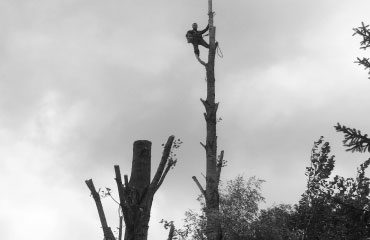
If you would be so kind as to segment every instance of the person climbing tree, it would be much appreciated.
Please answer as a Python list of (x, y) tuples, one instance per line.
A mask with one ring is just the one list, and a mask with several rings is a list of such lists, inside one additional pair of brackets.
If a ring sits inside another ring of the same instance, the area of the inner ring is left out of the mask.
[(206, 33), (208, 31), (209, 27), (209, 25), (207, 25), (207, 26), (204, 30), (200, 31), (197, 30), (198, 27), (197, 23), (193, 23), (192, 26), (193, 29), (188, 31), (186, 34), (186, 36), (188, 43), (192, 43), (194, 48), (194, 52), (198, 57), (200, 52), (198, 45), (201, 45), (206, 48), (209, 48), (209, 44), (204, 40), (202, 34)]

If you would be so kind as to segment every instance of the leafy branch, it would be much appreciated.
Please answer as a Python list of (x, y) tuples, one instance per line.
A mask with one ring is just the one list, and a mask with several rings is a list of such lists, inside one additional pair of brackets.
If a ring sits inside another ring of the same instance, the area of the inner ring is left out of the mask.
[(353, 28), (354, 31), (353, 36), (358, 35), (362, 36), (363, 40), (360, 43), (362, 47), (359, 48), (364, 50), (369, 47), (370, 47), (370, 32), (369, 25), (366, 25), (362, 22), (360, 27), (356, 28)]
[[(356, 63), (359, 65), (361, 65), (365, 67), (365, 71), (366, 70), (368, 69), (370, 69), (370, 65), (369, 58), (365, 58), (365, 56), (363, 59), (357, 58), (357, 61), (353, 62)], [(370, 74), (370, 70), (369, 70), (369, 74)]]
[(356, 130), (355, 128), (350, 128), (345, 126), (338, 123), (335, 127), (336, 131), (344, 133), (344, 136), (343, 145), (349, 148), (345, 150), (347, 151), (356, 152), (354, 151), (362, 152), (366, 152), (366, 151), (370, 152), (370, 139), (367, 134), (363, 135), (362, 134), (360, 130)]
[[(359, 48), (365, 50), (369, 47), (370, 47), (370, 32), (369, 25), (365, 25), (362, 21), (362, 25), (360, 27), (352, 29), (354, 30), (353, 36), (355, 35), (359, 35), (362, 37), (362, 41), (360, 43), (361, 47)], [(370, 65), (369, 58), (361, 58), (363, 59), (357, 58), (357, 61), (354, 62), (358, 64), (359, 65), (361, 65), (365, 67), (365, 70), (370, 69)], [(370, 72), (369, 70), (369, 74), (370, 76)], [(369, 78), (370, 80), (370, 77)]]

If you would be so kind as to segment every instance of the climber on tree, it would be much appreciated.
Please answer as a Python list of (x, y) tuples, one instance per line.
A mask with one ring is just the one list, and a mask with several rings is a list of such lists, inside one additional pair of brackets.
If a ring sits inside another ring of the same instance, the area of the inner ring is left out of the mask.
[(199, 50), (198, 45), (201, 45), (206, 48), (209, 48), (209, 44), (204, 40), (202, 34), (203, 34), (208, 31), (209, 27), (209, 25), (203, 30), (202, 31), (198, 31), (197, 28), (198, 27), (197, 23), (193, 23), (192, 26), (193, 29), (188, 31), (186, 34), (186, 36), (188, 43), (192, 43), (194, 48), (194, 52), (198, 57), (199, 55)]

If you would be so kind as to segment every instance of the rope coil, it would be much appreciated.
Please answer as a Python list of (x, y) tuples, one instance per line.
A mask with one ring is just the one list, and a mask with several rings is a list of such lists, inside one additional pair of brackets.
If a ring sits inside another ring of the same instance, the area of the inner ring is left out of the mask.
[(220, 58), (223, 58), (223, 54), (219, 45), (218, 43), (216, 50), (217, 54)]

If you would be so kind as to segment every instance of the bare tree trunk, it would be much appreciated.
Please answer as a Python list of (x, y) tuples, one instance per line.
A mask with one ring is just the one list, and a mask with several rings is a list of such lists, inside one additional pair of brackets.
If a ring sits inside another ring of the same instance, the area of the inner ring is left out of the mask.
[(215, 41), (216, 27), (214, 26), (213, 19), (214, 13), (212, 9), (212, 0), (208, 0), (209, 29), (209, 49), (208, 62), (206, 66), (207, 86), (207, 97), (206, 101), (202, 101), (206, 110), (205, 117), (207, 128), (207, 132), (205, 148), (206, 152), (206, 215), (207, 219), (206, 234), (208, 240), (218, 240), (222, 239), (222, 234), (220, 221), (219, 202), (219, 194), (218, 190), (221, 166), (220, 167), (217, 161), (217, 133), (216, 128), (218, 103), (215, 103), (215, 74), (214, 70), (215, 66), (216, 42)]
[[(163, 182), (168, 172), (175, 162), (170, 156), (172, 145), (174, 141), (174, 136), (170, 136), (164, 148), (162, 158), (152, 181), (150, 181), (151, 165), (151, 141), (142, 140), (136, 141), (133, 148), (133, 156), (131, 176), (128, 182), (128, 175), (124, 175), (124, 183), (123, 185), (119, 165), (114, 166), (121, 207), (125, 224), (125, 235), (124, 240), (147, 240), (150, 216), (151, 209), (154, 195)], [(105, 238), (108, 240), (115, 240), (113, 235), (106, 222), (104, 212), (101, 204), (99, 195), (95, 190), (93, 191), (91, 186), (92, 180), (85, 181), (86, 182), (97, 204), (99, 214), (102, 224)], [(122, 230), (122, 226), (120, 226), (120, 231)]]
[(174, 136), (170, 136), (165, 146), (162, 158), (152, 182), (150, 182), (151, 164), (151, 142), (143, 140), (134, 142), (133, 159), (130, 181), (128, 182), (126, 174), (125, 177), (125, 185), (122, 184), (121, 176), (119, 166), (115, 166), (116, 178), (117, 185), (119, 189), (120, 203), (122, 208), (126, 227), (125, 230), (125, 240), (147, 240), (151, 208), (154, 195), (162, 183), (167, 173), (173, 164), (172, 159), (169, 159), (172, 144), (174, 140)]

